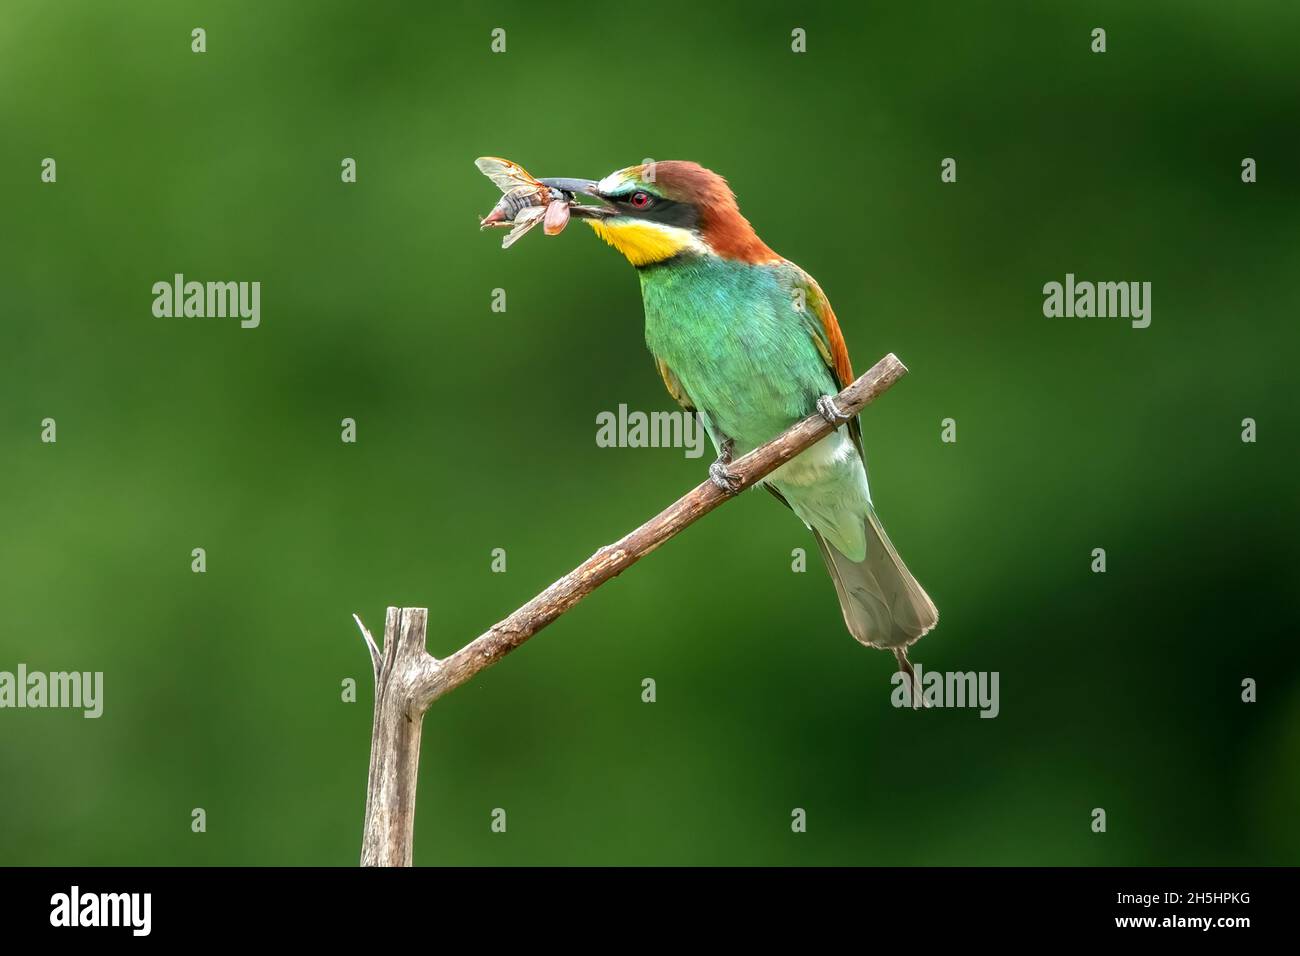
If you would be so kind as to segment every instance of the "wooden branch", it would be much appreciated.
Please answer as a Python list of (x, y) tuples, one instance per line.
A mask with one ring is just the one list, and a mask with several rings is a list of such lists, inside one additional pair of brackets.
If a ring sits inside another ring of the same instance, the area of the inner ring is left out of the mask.
[(381, 675), (383, 656), (373, 637), (361, 620), (358, 615), (354, 613), (353, 618), (357, 625), (365, 642), (371, 658), (373, 675), (377, 687)]
[[(410, 706), (414, 689), (412, 681), (420, 672), (422, 658), (428, 657), (426, 650), (427, 609), (390, 607), (387, 611), (382, 659), (376, 677), (372, 740), (361, 864), (365, 866), (410, 866), (412, 862), (414, 812), (423, 713), (412, 713)], [(357, 619), (365, 636), (369, 634)]]
[[(374, 722), (362, 864), (367, 865), (411, 865), (413, 820), (421, 720), (433, 701), (463, 684), (519, 646), (594, 591), (734, 495), (750, 487), (830, 433), (834, 426), (815, 413), (727, 467), (740, 479), (736, 491), (726, 492), (707, 480), (619, 541), (608, 545), (463, 648), (440, 662), (425, 651), (426, 610), (388, 608), (382, 662), (377, 668)], [(837, 395), (834, 403), (851, 418), (906, 374), (907, 369), (891, 352)], [(364, 636), (369, 637), (359, 618), (355, 618)]]

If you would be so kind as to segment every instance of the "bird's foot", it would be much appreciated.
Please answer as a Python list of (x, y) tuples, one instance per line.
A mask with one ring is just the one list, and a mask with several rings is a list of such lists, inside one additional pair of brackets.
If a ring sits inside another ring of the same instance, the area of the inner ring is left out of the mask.
[(838, 406), (833, 396), (825, 395), (818, 398), (816, 402), (816, 409), (823, 419), (836, 427), (850, 420), (852, 416), (845, 413)]
[(709, 466), (708, 473), (711, 482), (725, 493), (732, 494), (738, 491), (742, 480), (740, 476), (730, 471), (727, 466), (731, 465), (734, 442), (731, 438), (721, 444), (718, 458)]

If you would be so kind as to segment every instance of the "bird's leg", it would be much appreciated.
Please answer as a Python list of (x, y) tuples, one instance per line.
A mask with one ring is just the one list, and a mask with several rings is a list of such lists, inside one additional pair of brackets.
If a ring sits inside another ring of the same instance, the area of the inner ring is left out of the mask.
[(816, 400), (816, 408), (819, 414), (828, 422), (836, 427), (850, 420), (852, 416), (845, 413), (839, 408), (833, 395), (823, 395)]
[(720, 444), (718, 457), (709, 467), (708, 472), (711, 482), (720, 489), (729, 494), (737, 491), (741, 482), (741, 477), (729, 471), (727, 467), (733, 461), (734, 439), (727, 438)]

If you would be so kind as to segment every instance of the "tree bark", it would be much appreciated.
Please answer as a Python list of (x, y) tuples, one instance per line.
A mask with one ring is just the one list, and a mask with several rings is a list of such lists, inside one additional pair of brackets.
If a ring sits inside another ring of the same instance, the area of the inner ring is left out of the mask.
[(415, 682), (425, 658), (432, 660), (426, 652), (427, 609), (390, 607), (387, 611), (382, 655), (375, 669), (375, 697), (369, 777), (361, 862), (362, 866), (410, 866), (412, 862), (414, 817), (423, 712), (413, 707)]

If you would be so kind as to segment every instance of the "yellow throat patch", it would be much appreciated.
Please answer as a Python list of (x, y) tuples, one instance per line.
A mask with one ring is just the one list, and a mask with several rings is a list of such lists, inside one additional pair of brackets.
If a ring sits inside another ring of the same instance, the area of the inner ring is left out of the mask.
[(686, 250), (697, 247), (697, 241), (691, 233), (683, 229), (633, 219), (611, 222), (587, 218), (586, 223), (591, 226), (597, 235), (620, 252), (633, 266), (642, 266), (665, 260)]

